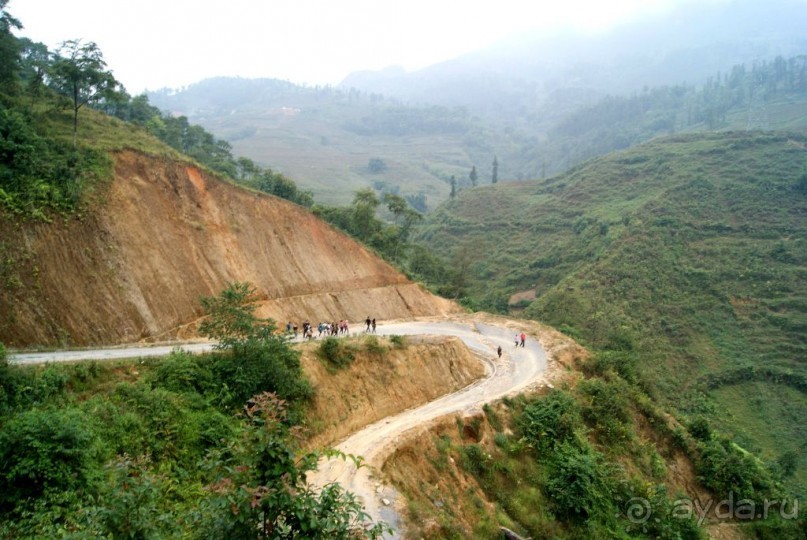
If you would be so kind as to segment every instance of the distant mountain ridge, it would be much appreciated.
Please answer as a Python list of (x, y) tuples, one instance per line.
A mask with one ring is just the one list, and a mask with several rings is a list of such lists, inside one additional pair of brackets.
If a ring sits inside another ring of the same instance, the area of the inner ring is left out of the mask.
[(807, 3), (802, 0), (776, 0), (765, 3), (751, 0), (736, 0), (729, 3), (681, 6), (666, 17), (628, 23), (605, 33), (590, 34), (565, 32), (548, 36), (527, 34), (510, 38), (487, 49), (408, 73), (393, 69), (374, 72), (359, 72), (348, 75), (339, 87), (380, 93), (418, 103), (463, 105), (479, 115), (499, 110), (486, 99), (492, 94), (506, 96), (521, 91), (532, 92), (534, 97), (547, 96), (558, 90), (589, 89), (593, 96), (629, 93), (647, 86), (687, 83), (700, 84), (708, 77), (739, 64), (772, 59), (778, 55), (787, 57), (807, 52)]
[[(430, 210), (449, 196), (452, 176), (460, 188), (470, 187), (469, 173), (475, 166), (481, 184), (491, 182), (494, 158), (502, 181), (555, 175), (586, 159), (672, 132), (726, 129), (802, 129), (807, 119), (807, 94), (781, 92), (763, 99), (726, 101), (716, 94), (704, 99), (700, 88), (715, 79), (718, 83), (739, 65), (748, 71), (761, 62), (772, 63), (778, 54), (787, 61), (807, 51), (807, 2), (803, 0), (777, 0), (765, 3), (742, 0), (729, 3), (686, 6), (663, 20), (638, 21), (607, 34), (586, 35), (525, 36), (411, 73), (394, 67), (376, 72), (353, 73), (337, 88), (296, 86), (286, 81), (214, 78), (177, 91), (160, 91), (148, 96), (156, 106), (181, 114), (232, 143), (235, 152), (285, 174), (313, 193), (316, 200), (330, 204), (348, 204), (356, 190), (366, 187), (421, 198)], [(565, 124), (601, 124), (602, 103), (610, 96), (627, 100), (624, 108), (632, 113), (609, 122), (602, 131), (589, 130), (582, 140), (562, 129)], [(646, 100), (643, 94), (686, 93), (674, 103)], [(380, 159), (387, 168), (374, 172), (367, 164)]]

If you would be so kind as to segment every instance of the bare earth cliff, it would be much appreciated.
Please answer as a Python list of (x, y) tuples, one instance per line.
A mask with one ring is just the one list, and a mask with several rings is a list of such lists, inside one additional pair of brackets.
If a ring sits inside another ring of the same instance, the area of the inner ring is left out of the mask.
[(264, 300), (258, 314), (280, 321), (363, 320), (368, 315), (384, 320), (443, 314), (458, 310), (455, 305), (428, 293), (373, 254), (297, 205), (225, 183), (193, 166), (125, 151), (116, 156), (115, 176), (96, 209), (80, 219), (56, 220), (52, 223), (15, 223), (3, 217), (0, 223), (0, 341), (10, 346), (43, 345), (82, 345), (168, 339), (193, 335), (194, 322), (201, 316), (199, 297), (215, 295), (231, 281), (252, 282)]

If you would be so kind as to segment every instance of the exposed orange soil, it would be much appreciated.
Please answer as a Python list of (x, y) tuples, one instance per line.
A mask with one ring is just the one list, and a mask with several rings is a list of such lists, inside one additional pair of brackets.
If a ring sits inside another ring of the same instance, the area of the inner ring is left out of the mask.
[(397, 319), (456, 312), (457, 305), (429, 294), (365, 248), (293, 203), (233, 186), (193, 166), (131, 152), (117, 154), (114, 178), (96, 209), (80, 219), (56, 220), (52, 224), (24, 223), (0, 217), (0, 254), (5, 259), (0, 282), (0, 341), (10, 346), (110, 344), (193, 336), (194, 323), (202, 314), (199, 297), (215, 295), (233, 280), (253, 283), (263, 301), (258, 314), (279, 320), (363, 320), (368, 314), (379, 319)]

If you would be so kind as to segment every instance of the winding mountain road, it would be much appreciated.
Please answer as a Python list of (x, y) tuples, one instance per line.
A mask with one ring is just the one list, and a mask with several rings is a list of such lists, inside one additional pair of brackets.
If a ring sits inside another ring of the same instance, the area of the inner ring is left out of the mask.
[[(335, 458), (321, 462), (316, 474), (309, 475), (309, 483), (321, 487), (335, 481), (361, 498), (368, 514), (375, 520), (385, 520), (395, 531), (391, 537), (398, 538), (402, 532), (402, 523), (395, 508), (398, 497), (394, 489), (373, 478), (374, 471), (379, 470), (388, 456), (392, 453), (405, 435), (437, 418), (454, 413), (467, 413), (480, 409), (482, 405), (508, 395), (515, 394), (543, 381), (548, 367), (547, 355), (541, 345), (530, 336), (523, 348), (514, 346), (514, 331), (503, 327), (469, 321), (465, 322), (405, 322), (378, 326), (378, 333), (389, 335), (447, 335), (459, 337), (486, 365), (485, 377), (460, 390), (420, 406), (383, 419), (356, 432), (337, 445), (336, 449), (345, 453), (364, 457), (364, 466), (357, 469), (353, 461)], [(501, 358), (497, 358), (496, 350), (500, 345), (504, 352)]]
[[(364, 457), (364, 465), (357, 469), (353, 461), (335, 458), (321, 462), (318, 471), (308, 476), (312, 485), (322, 487), (330, 483), (337, 482), (360, 498), (365, 506), (365, 511), (375, 520), (382, 520), (390, 524), (395, 531), (392, 538), (398, 538), (402, 531), (402, 523), (396, 508), (397, 492), (373, 477), (404, 437), (420, 427), (428, 426), (430, 422), (445, 415), (479, 410), (483, 404), (523, 391), (530, 387), (544, 382), (548, 366), (547, 354), (533, 336), (528, 336), (525, 347), (514, 347), (514, 329), (467, 319), (451, 321), (442, 320), (401, 322), (379, 325), (376, 331), (380, 335), (443, 335), (459, 337), (485, 364), (486, 373), (483, 378), (462, 389), (422, 405), (383, 419), (365, 427), (346, 438), (335, 447), (342, 453)], [(22, 364), (87, 360), (109, 360), (166, 355), (177, 348), (194, 353), (210, 351), (213, 343), (192, 343), (179, 346), (126, 347), (72, 351), (59, 351), (11, 354), (9, 358), (11, 363)], [(497, 358), (496, 349), (500, 345), (503, 350), (502, 358)]]

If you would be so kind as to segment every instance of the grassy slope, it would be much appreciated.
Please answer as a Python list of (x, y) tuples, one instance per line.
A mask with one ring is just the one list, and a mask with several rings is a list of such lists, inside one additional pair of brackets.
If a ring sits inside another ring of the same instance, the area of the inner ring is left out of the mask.
[[(704, 397), (700, 378), (708, 374), (724, 374), (742, 366), (762, 366), (806, 374), (807, 366), (807, 195), (794, 187), (807, 168), (806, 138), (793, 135), (731, 133), (680, 136), (658, 140), (630, 150), (594, 160), (547, 181), (485, 187), (467, 191), (435, 212), (421, 231), (421, 239), (444, 253), (465, 248), (476, 258), (471, 268), (476, 278), (472, 296), (492, 299), (535, 287), (537, 298), (524, 313), (571, 332), (597, 348), (616, 340), (633, 340), (642, 354), (645, 376), (658, 396), (683, 413), (707, 413), (717, 424), (772, 459), (789, 450), (798, 451), (804, 437), (800, 426), (773, 412), (754, 422), (746, 413), (747, 404), (726, 388)], [(786, 405), (785, 394), (766, 378), (755, 383), (781, 402), (770, 405), (771, 412)], [(796, 479), (804, 484), (807, 461), (801, 460)]]

